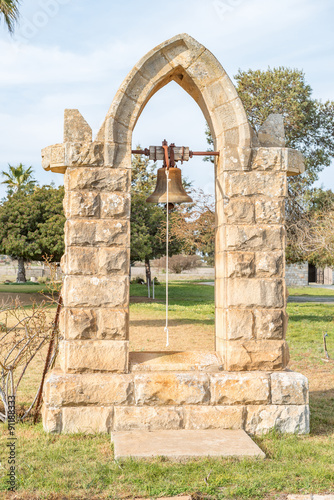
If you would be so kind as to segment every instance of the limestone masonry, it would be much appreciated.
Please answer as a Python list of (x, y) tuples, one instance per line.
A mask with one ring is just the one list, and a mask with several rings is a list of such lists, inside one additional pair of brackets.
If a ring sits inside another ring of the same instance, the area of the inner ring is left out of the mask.
[[(271, 115), (256, 135), (248, 123), (245, 111), (234, 87), (221, 65), (207, 49), (186, 34), (181, 34), (156, 47), (138, 62), (120, 87), (97, 137), (93, 142), (91, 129), (78, 110), (65, 110), (64, 142), (42, 150), (43, 168), (65, 174), (65, 192), (64, 207), (67, 220), (65, 230), (66, 250), (62, 264), (65, 275), (62, 293), (64, 302), (61, 321), (60, 371), (54, 370), (47, 378), (44, 395), (43, 420), (46, 432), (105, 432), (144, 429), (243, 429), (252, 434), (266, 432), (275, 427), (283, 432), (309, 432), (308, 381), (303, 375), (286, 370), (289, 354), (285, 336), (287, 325), (286, 305), (284, 203), (287, 192), (287, 175), (296, 175), (304, 171), (303, 157), (299, 152), (285, 147), (283, 120), (280, 115)], [(174, 79), (199, 105), (211, 129), (216, 151), (220, 152), (215, 165), (216, 207), (215, 308), (216, 353), (152, 353), (141, 359), (134, 353), (129, 353), (128, 329), (130, 237), (130, 196), (132, 131), (143, 109), (153, 94)]]

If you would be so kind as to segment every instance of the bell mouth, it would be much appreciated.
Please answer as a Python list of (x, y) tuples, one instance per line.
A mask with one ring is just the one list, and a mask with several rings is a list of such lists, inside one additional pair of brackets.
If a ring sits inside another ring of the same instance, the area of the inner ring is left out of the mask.
[(158, 169), (157, 176), (157, 182), (156, 187), (154, 191), (146, 200), (147, 203), (162, 203), (167, 204), (167, 201), (171, 204), (180, 203), (192, 203), (193, 201), (191, 197), (187, 194), (182, 184), (181, 169), (174, 167), (169, 167), (169, 195), (167, 200), (167, 180), (166, 171), (165, 167), (163, 167)]

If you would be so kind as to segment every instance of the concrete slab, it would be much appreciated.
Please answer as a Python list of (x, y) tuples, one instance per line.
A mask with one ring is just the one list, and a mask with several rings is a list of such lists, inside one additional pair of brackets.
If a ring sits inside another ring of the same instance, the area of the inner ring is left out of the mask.
[(130, 371), (136, 372), (159, 371), (191, 371), (195, 370), (215, 372), (222, 370), (222, 362), (217, 352), (195, 351), (185, 351), (183, 352), (130, 352), (129, 357), (130, 367)]
[(265, 454), (262, 451), (243, 430), (216, 430), (178, 430), (146, 431), (126, 431), (113, 433), (112, 438), (114, 445), (114, 453), (116, 459), (132, 457), (133, 458), (148, 458), (162, 456), (177, 460), (195, 457), (252, 457), (265, 458)]

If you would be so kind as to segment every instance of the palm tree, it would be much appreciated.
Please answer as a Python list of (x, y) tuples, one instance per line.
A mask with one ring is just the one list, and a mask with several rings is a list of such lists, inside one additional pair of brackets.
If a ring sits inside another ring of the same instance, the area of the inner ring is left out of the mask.
[(18, 4), (19, 6), (19, 0), (0, 0), (0, 13), (4, 18), (5, 24), (7, 25), (8, 31), (12, 34), (14, 31), (14, 27), (16, 22), (17, 22), (19, 15)]
[(7, 179), (1, 183), (7, 185), (9, 195), (16, 193), (23, 190), (28, 191), (32, 191), (36, 184), (36, 180), (32, 177), (33, 171), (31, 166), (26, 169), (21, 162), (17, 167), (9, 165), (9, 172), (2, 171), (2, 175), (6, 177)]

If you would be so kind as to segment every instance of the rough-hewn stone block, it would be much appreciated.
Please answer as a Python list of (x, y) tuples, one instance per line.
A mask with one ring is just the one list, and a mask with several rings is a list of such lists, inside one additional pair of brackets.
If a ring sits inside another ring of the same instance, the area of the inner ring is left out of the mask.
[(83, 220), (68, 220), (65, 225), (65, 240), (67, 246), (129, 246), (130, 242), (130, 231), (129, 222), (124, 220)]
[(64, 332), (65, 338), (66, 340), (73, 339), (90, 339), (95, 338), (97, 330), (97, 319), (96, 310), (92, 309), (70, 309), (68, 308), (63, 311), (64, 313), (64, 329), (60, 330)]
[(268, 404), (270, 396), (269, 383), (269, 375), (264, 373), (258, 372), (244, 373), (219, 373), (210, 375), (211, 383), (211, 403), (214, 404), (228, 405), (245, 404)]
[(291, 433), (304, 434), (309, 433), (309, 407), (306, 405), (269, 405), (265, 406), (247, 406), (247, 417), (245, 431), (251, 434), (264, 434), (273, 429), (283, 433)]
[(55, 408), (47, 406), (44, 404), (42, 408), (42, 412), (43, 426), (45, 432), (50, 433), (61, 433), (62, 429), (62, 410), (59, 408)]
[(184, 417), (182, 408), (156, 406), (158, 407), (151, 406), (135, 407), (115, 406), (114, 423), (114, 431), (123, 431), (140, 429), (153, 431), (158, 430), (179, 429), (183, 427), (183, 421)]
[(272, 404), (285, 405), (301, 405), (308, 404), (308, 379), (303, 375), (299, 373), (288, 371), (284, 372), (280, 372), (271, 374)]
[(283, 250), (278, 252), (258, 252), (255, 254), (256, 270), (256, 276), (259, 277), (261, 276), (266, 277), (283, 277), (283, 262), (284, 254)]
[(284, 306), (283, 294), (284, 292), (283, 284), (282, 280), (271, 280), (249, 279), (229, 278), (227, 284), (228, 306), (240, 308), (245, 307), (257, 307), (280, 308)]
[(100, 202), (98, 193), (85, 191), (80, 192), (76, 191), (74, 191), (67, 193), (68, 199), (66, 214), (67, 218), (80, 217), (98, 217), (100, 208)]
[(251, 166), (252, 170), (269, 171), (278, 171), (283, 170), (282, 165), (282, 148), (274, 147), (259, 147), (257, 148), (252, 148), (252, 159)]
[(98, 373), (65, 374), (54, 369), (47, 378), (45, 385), (43, 398), (45, 403), (51, 407), (80, 406), (99, 405), (103, 406), (122, 405), (131, 404), (133, 401), (133, 384), (131, 375)]
[(104, 144), (99, 142), (89, 142), (83, 143), (80, 142), (76, 143), (65, 143), (65, 161), (67, 166), (79, 167), (84, 166), (103, 166), (104, 162)]
[(95, 341), (85, 340), (84, 341), (77, 340), (73, 341), (63, 341), (60, 345), (60, 355), (59, 359), (62, 370), (67, 373), (94, 372), (111, 372), (126, 373), (128, 370), (128, 341), (99, 340)]
[(283, 339), (285, 332), (285, 317), (283, 309), (257, 309), (254, 311), (255, 321), (255, 334), (258, 339)]
[(99, 308), (97, 311), (97, 338), (103, 339), (128, 340), (128, 324), (129, 320), (128, 315), (128, 311), (124, 309), (122, 310), (116, 310), (104, 308)]
[(273, 227), (269, 226), (232, 226), (227, 225), (225, 229), (226, 233), (226, 248), (230, 250), (243, 250), (247, 251), (256, 250), (264, 251), (267, 250), (283, 250), (284, 234), (283, 226), (277, 226)]
[(98, 250), (93, 247), (69, 247), (66, 254), (65, 261), (65, 269), (67, 275), (79, 275), (81, 274), (86, 275), (90, 275), (97, 274), (98, 268), (97, 264), (98, 260)]
[(285, 368), (289, 360), (288, 348), (286, 342), (282, 340), (250, 340), (248, 341), (228, 341), (226, 345), (226, 364), (225, 369), (229, 371), (262, 370), (262, 371), (275, 370), (281, 370)]
[(130, 250), (126, 248), (114, 247), (116, 248), (100, 248), (98, 256), (98, 274), (108, 275), (113, 274), (129, 274)]
[(210, 398), (209, 381), (208, 375), (196, 372), (189, 373), (185, 372), (176, 373), (170, 372), (161, 373), (156, 373), (140, 374), (134, 376), (135, 392), (135, 400), (137, 405), (167, 405), (190, 404), (202, 404), (208, 402)]
[(231, 309), (227, 311), (227, 338), (231, 340), (246, 339), (252, 339), (254, 336), (254, 322), (253, 313), (251, 310), (243, 309)]
[(123, 193), (122, 194), (116, 193), (106, 193), (102, 192), (100, 196), (101, 196), (101, 218), (122, 218), (129, 217), (130, 213), (130, 195)]
[(255, 256), (254, 252), (227, 252), (227, 277), (248, 278), (255, 276)]
[(68, 190), (76, 190), (80, 191), (83, 190), (111, 192), (116, 191), (127, 192), (130, 187), (130, 171), (125, 169), (116, 169), (97, 167), (82, 167), (78, 168), (68, 168), (66, 173)]
[(72, 340), (76, 339), (81, 340), (128, 340), (128, 312), (124, 309), (117, 309), (103, 308), (91, 309), (67, 308), (62, 311), (60, 325), (60, 331), (63, 333), (65, 340)]
[(232, 199), (224, 204), (224, 211), (227, 223), (246, 224), (251, 224), (255, 222), (255, 214), (254, 205), (253, 201), (241, 198), (236, 200)]
[(255, 172), (233, 173), (228, 172), (223, 174), (224, 176), (224, 193), (227, 197), (244, 196), (256, 196), (279, 197), (284, 197), (287, 193), (286, 173), (273, 173)]
[(237, 407), (229, 406), (185, 406), (184, 410), (185, 418), (185, 429), (193, 430), (202, 429), (241, 429), (244, 425), (244, 408), (241, 406)]
[(63, 420), (62, 429), (63, 433), (84, 433), (88, 434), (99, 433), (107, 433), (111, 432), (113, 425), (113, 407), (65, 407), (62, 411), (63, 415), (62, 420)]
[(128, 281), (128, 277), (121, 276), (117, 278), (101, 277), (67, 276), (64, 281), (63, 291), (64, 305), (70, 307), (97, 307), (104, 306), (118, 308), (116, 307), (125, 306), (127, 302), (129, 286)]
[(260, 224), (280, 224), (284, 222), (285, 218), (285, 200), (279, 199), (272, 199), (260, 198), (255, 201), (255, 215), (256, 221)]
[(64, 142), (80, 142), (84, 143), (88, 142), (92, 142), (92, 129), (77, 109), (65, 109), (64, 114)]

